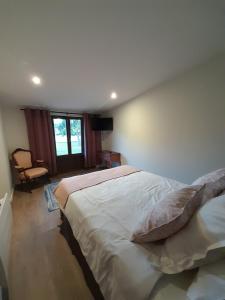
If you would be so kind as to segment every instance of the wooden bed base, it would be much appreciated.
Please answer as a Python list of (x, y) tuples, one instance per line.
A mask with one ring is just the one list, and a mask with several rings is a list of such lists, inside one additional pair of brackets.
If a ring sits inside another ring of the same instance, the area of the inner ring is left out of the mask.
[(68, 220), (61, 210), (60, 211), (61, 218), (62, 222), (60, 226), (59, 224), (60, 229), (60, 233), (63, 235), (67, 242), (72, 252), (72, 253), (76, 258), (79, 264), (82, 269), (87, 285), (89, 288), (95, 300), (104, 300), (104, 298), (98, 285), (88, 264), (87, 263), (85, 258), (83, 255), (78, 242), (75, 238)]

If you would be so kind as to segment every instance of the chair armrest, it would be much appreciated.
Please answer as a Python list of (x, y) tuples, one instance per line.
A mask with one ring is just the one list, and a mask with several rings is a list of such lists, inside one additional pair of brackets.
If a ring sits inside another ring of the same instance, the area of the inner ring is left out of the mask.
[(46, 167), (49, 165), (43, 160), (36, 160), (35, 163), (36, 166), (42, 167)]
[(15, 165), (14, 167), (17, 171), (21, 172), (25, 169), (24, 168), (18, 165)]

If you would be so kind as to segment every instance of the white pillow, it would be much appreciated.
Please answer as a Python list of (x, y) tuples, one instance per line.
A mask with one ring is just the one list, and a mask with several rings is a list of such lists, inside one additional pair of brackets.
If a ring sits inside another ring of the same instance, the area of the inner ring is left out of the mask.
[(216, 198), (211, 199), (202, 207), (198, 211), (187, 225), (180, 231), (166, 240), (163, 244), (159, 245), (151, 243), (149, 249), (152, 254), (153, 262), (164, 273), (173, 274), (181, 272), (184, 270), (193, 268), (203, 264), (207, 264), (211, 261), (225, 257), (225, 194)]
[(196, 277), (192, 284), (190, 286), (187, 292), (188, 299), (193, 300), (220, 300), (225, 299), (225, 260), (222, 260), (215, 263), (204, 266), (200, 268)]

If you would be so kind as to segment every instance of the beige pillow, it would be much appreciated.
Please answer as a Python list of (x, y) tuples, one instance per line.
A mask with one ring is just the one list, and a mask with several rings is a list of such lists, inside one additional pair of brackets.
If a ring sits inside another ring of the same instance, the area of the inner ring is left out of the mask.
[(193, 185), (203, 185), (210, 182), (213, 182), (219, 179), (224, 176), (225, 176), (225, 168), (221, 168), (221, 169), (216, 170), (202, 176), (195, 180), (192, 184)]
[(203, 197), (205, 186), (190, 186), (170, 193), (160, 201), (155, 204), (151, 211), (147, 216), (144, 222), (140, 226), (133, 234), (131, 240), (138, 243), (152, 242), (164, 239), (174, 234), (180, 230), (190, 219), (196, 210), (200, 207)]

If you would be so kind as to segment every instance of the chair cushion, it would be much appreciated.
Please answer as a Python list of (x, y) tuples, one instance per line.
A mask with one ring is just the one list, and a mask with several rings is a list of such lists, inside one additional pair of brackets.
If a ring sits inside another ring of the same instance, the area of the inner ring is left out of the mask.
[(49, 172), (48, 171), (46, 168), (40, 167), (36, 167), (38, 168), (33, 168), (25, 170), (24, 172), (27, 178), (28, 177), (30, 179), (36, 178), (44, 175)]
[(15, 160), (18, 166), (19, 165), (21, 167), (27, 169), (25, 168), (30, 168), (32, 167), (31, 154), (29, 151), (22, 151), (22, 150), (17, 152), (13, 155)]

